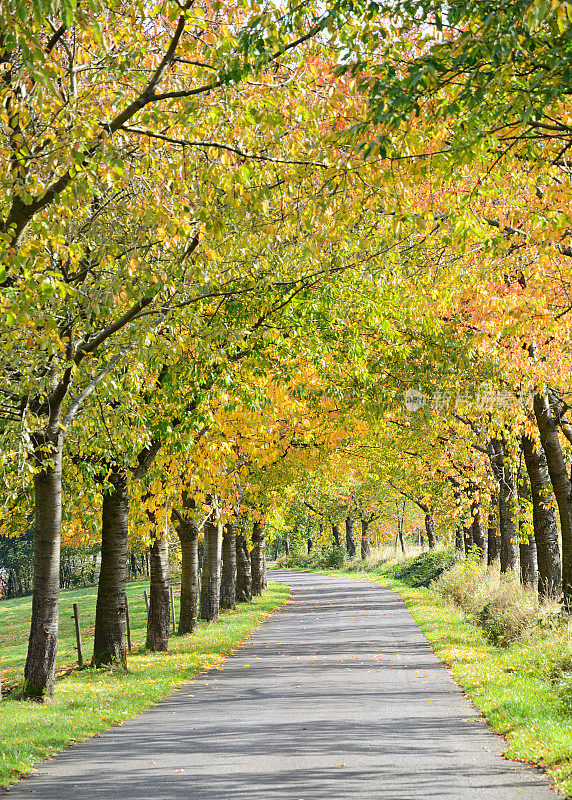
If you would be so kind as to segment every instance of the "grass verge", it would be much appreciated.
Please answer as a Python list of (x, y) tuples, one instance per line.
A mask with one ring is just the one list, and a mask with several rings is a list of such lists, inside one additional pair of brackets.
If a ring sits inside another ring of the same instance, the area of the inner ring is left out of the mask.
[(550, 676), (550, 660), (558, 655), (550, 653), (550, 644), (542, 640), (516, 640), (505, 648), (490, 644), (481, 628), (467, 620), (463, 613), (451, 605), (431, 589), (410, 587), (399, 580), (376, 572), (337, 570), (304, 570), (325, 574), (369, 580), (395, 590), (400, 594), (438, 657), (450, 667), (451, 673), (477, 709), (483, 713), (493, 731), (504, 736), (506, 743), (504, 754), (508, 758), (536, 765), (545, 770), (554, 788), (568, 798), (572, 798), (572, 702), (565, 702)]
[[(291, 590), (282, 585), (271, 583), (265, 595), (248, 604), (240, 604), (235, 611), (223, 611), (219, 622), (208, 626), (200, 622), (198, 632), (191, 636), (172, 636), (168, 654), (149, 653), (142, 648), (145, 634), (144, 582), (129, 584), (128, 589), (134, 650), (128, 661), (129, 671), (80, 669), (72, 667), (75, 659), (73, 626), (69, 619), (73, 602), (78, 602), (87, 635), (84, 650), (91, 649), (89, 624), (95, 608), (95, 589), (62, 592), (62, 629), (59, 642), (58, 675), (54, 701), (44, 704), (17, 701), (9, 694), (0, 704), (0, 786), (4, 787), (33, 769), (36, 763), (76, 742), (97, 734), (140, 713), (196, 674), (213, 666), (235, 648), (274, 610), (288, 599)], [(0, 603), (0, 640), (3, 674), (13, 683), (17, 670), (22, 671), (26, 653), (25, 637), (30, 613), (30, 597)]]

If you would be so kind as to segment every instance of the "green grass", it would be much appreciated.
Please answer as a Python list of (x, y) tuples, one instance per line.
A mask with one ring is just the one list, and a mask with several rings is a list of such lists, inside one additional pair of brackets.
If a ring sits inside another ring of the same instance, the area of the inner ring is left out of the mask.
[(504, 736), (506, 741), (505, 757), (540, 766), (545, 770), (554, 788), (567, 797), (572, 797), (572, 687), (568, 701), (551, 678), (551, 664), (559, 662), (558, 639), (551, 641), (549, 633), (533, 641), (517, 640), (507, 647), (499, 647), (487, 641), (483, 631), (431, 589), (413, 588), (394, 578), (380, 573), (338, 570), (314, 570), (329, 574), (370, 580), (397, 591), (401, 596), (438, 656), (451, 668), (452, 676), (461, 686), (476, 708), (484, 714), (492, 730)]
[(0, 602), (0, 649), (3, 680), (13, 685), (15, 690), (0, 703), (0, 785), (5, 786), (30, 771), (37, 762), (63, 749), (72, 743), (95, 735), (140, 713), (201, 671), (214, 666), (243, 640), (276, 608), (288, 599), (291, 590), (281, 584), (270, 584), (266, 593), (249, 604), (240, 604), (235, 611), (224, 611), (219, 622), (208, 626), (199, 621), (199, 631), (193, 636), (172, 636), (168, 654), (149, 653), (143, 649), (146, 617), (143, 590), (149, 584), (135, 581), (128, 586), (133, 645), (134, 651), (128, 659), (128, 671), (79, 669), (74, 667), (77, 658), (71, 604), (78, 603), (83, 634), (84, 657), (91, 655), (95, 609), (96, 590), (92, 588), (61, 592), (61, 622), (57, 665), (58, 677), (53, 701), (41, 704), (14, 699), (25, 661), (31, 600), (27, 598)]

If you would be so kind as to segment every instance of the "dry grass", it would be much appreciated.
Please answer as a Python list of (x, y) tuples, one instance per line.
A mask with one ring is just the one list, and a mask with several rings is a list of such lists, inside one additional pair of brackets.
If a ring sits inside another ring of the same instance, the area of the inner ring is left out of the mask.
[(504, 646), (520, 637), (537, 635), (539, 629), (554, 632), (563, 628), (559, 605), (555, 601), (540, 603), (536, 590), (521, 587), (517, 574), (501, 575), (498, 564), (489, 568), (470, 558), (457, 563), (437, 580), (434, 587), (436, 591), (459, 607), (474, 621), (482, 627), (491, 642)]

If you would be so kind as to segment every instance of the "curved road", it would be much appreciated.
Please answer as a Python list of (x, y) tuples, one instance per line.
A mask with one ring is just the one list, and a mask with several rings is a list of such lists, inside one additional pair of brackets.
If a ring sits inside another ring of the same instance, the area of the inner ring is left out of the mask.
[(398, 595), (373, 583), (293, 572), (274, 572), (272, 578), (293, 586), (293, 600), (269, 618), (250, 638), (223, 663), (223, 669), (202, 674), (145, 713), (40, 765), (38, 771), (9, 791), (9, 799), (74, 800), (81, 798), (118, 800), (380, 800), (557, 800), (546, 779), (535, 769), (501, 759), (503, 741), (488, 730), (433, 652)]

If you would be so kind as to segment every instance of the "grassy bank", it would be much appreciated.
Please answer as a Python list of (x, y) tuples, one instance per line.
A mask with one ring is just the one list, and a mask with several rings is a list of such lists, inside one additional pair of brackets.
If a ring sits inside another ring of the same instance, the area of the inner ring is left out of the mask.
[(377, 565), (374, 570), (358, 570), (355, 561), (348, 569), (311, 571), (370, 580), (395, 590), (401, 595), (438, 657), (449, 666), (453, 677), (462, 687), (477, 709), (485, 715), (492, 730), (504, 736), (506, 741), (505, 756), (509, 758), (537, 765), (545, 770), (553, 786), (566, 797), (572, 797), (572, 672), (570, 630), (562, 621), (556, 629), (538, 629), (516, 638), (504, 647), (493, 644), (483, 629), (464, 612), (446, 601), (443, 595), (429, 588), (413, 587), (387, 574), (387, 568)]
[(26, 654), (26, 637), (32, 601), (28, 598), (0, 602), (0, 650), (3, 679), (13, 684), (15, 690), (0, 702), (0, 785), (4, 786), (31, 770), (35, 763), (77, 741), (87, 738), (140, 713), (182, 683), (215, 664), (230, 652), (256, 628), (273, 610), (289, 598), (289, 588), (271, 583), (266, 594), (249, 604), (240, 604), (235, 611), (224, 611), (219, 622), (209, 626), (200, 623), (197, 635), (171, 638), (169, 654), (150, 654), (143, 649), (146, 619), (143, 590), (147, 583), (135, 582), (128, 586), (134, 653), (129, 657), (129, 672), (73, 668), (76, 658), (72, 611), (73, 602), (78, 602), (85, 640), (84, 650), (89, 657), (91, 651), (95, 604), (95, 589), (62, 592), (61, 611), (62, 619), (58, 658), (58, 676), (54, 701), (43, 705), (15, 700), (16, 680), (21, 677)]

